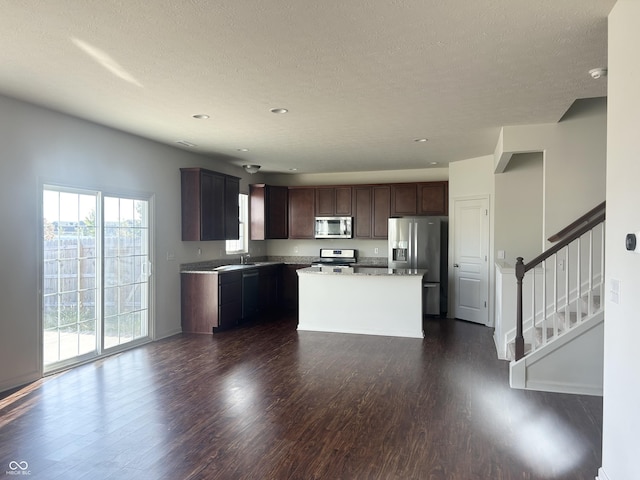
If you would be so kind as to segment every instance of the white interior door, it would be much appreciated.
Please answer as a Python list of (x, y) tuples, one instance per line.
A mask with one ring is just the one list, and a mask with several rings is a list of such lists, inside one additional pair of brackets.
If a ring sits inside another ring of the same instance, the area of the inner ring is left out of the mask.
[(481, 198), (454, 200), (454, 265), (455, 293), (454, 314), (455, 318), (488, 325), (488, 282), (489, 228), (489, 202), (487, 197)]

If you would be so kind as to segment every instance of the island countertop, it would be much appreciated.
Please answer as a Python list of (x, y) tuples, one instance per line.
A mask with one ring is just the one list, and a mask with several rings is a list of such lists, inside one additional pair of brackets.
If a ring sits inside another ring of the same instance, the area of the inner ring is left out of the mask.
[(308, 274), (317, 275), (344, 275), (367, 276), (417, 276), (422, 277), (427, 273), (427, 269), (413, 269), (378, 267), (370, 267), (360, 266), (350, 267), (328, 266), (314, 266), (297, 270), (298, 275), (304, 275)]

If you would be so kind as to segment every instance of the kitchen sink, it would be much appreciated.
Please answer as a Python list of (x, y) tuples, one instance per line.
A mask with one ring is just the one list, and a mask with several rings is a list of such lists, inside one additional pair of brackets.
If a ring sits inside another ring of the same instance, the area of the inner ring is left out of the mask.
[(227, 271), (240, 270), (253, 267), (267, 265), (277, 264), (279, 262), (250, 262), (243, 264), (235, 264), (225, 265), (214, 268), (215, 271)]
[(239, 270), (250, 267), (255, 266), (251, 264), (233, 264), (231, 265), (225, 265), (214, 268), (215, 271), (224, 271)]

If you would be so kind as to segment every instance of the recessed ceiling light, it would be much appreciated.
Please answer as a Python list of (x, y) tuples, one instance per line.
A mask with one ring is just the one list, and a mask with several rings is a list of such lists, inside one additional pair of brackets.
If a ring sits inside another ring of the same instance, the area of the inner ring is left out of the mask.
[(289, 171), (296, 171), (299, 169), (295, 168), (289, 168)]
[(210, 117), (209, 115), (205, 114), (196, 114), (191, 116), (195, 119), (209, 119)]
[(429, 140), (426, 138), (418, 138), (413, 140), (415, 141), (413, 142), (422, 143), (426, 142)]
[(433, 161), (435, 162), (430, 162), (430, 165), (438, 165), (438, 162), (437, 162)]
[(178, 144), (187, 147), (193, 147), (197, 146), (197, 145), (187, 141), (184, 140), (180, 140), (175, 142)]
[(272, 113), (277, 114), (283, 114), (288, 113), (288, 109), (284, 108), (273, 108), (269, 111)]
[(589, 73), (593, 79), (599, 79), (599, 78), (607, 76), (608, 70), (605, 68), (595, 68), (590, 70), (589, 69)]
[(247, 152), (250, 150), (247, 148), (238, 148), (237, 151), (242, 152)]

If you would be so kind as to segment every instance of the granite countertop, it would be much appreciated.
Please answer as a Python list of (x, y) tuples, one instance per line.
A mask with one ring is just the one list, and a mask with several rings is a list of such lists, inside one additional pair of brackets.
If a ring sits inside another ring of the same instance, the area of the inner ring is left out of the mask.
[(349, 267), (324, 266), (320, 267), (309, 267), (298, 270), (298, 274), (340, 275), (373, 276), (423, 276), (427, 273), (427, 269), (401, 269), (382, 267), (361, 267), (363, 266)]
[(245, 264), (230, 264), (215, 266), (209, 266), (189, 267), (181, 269), (181, 273), (192, 273), (207, 274), (234, 271), (240, 271), (255, 268), (259, 268), (274, 265), (279, 265), (283, 262), (276, 262), (264, 261), (262, 262), (252, 262)]
[[(180, 273), (218, 273), (226, 271), (239, 271), (251, 268), (257, 268), (272, 265), (282, 264), (287, 265), (311, 265), (317, 257), (289, 256), (263, 256), (261, 257), (252, 257), (249, 264), (239, 264), (240, 258), (236, 258), (209, 260), (185, 264), (181, 265)], [(381, 268), (386, 269), (386, 258), (376, 257), (361, 257), (354, 266), (357, 268), (366, 267)]]

